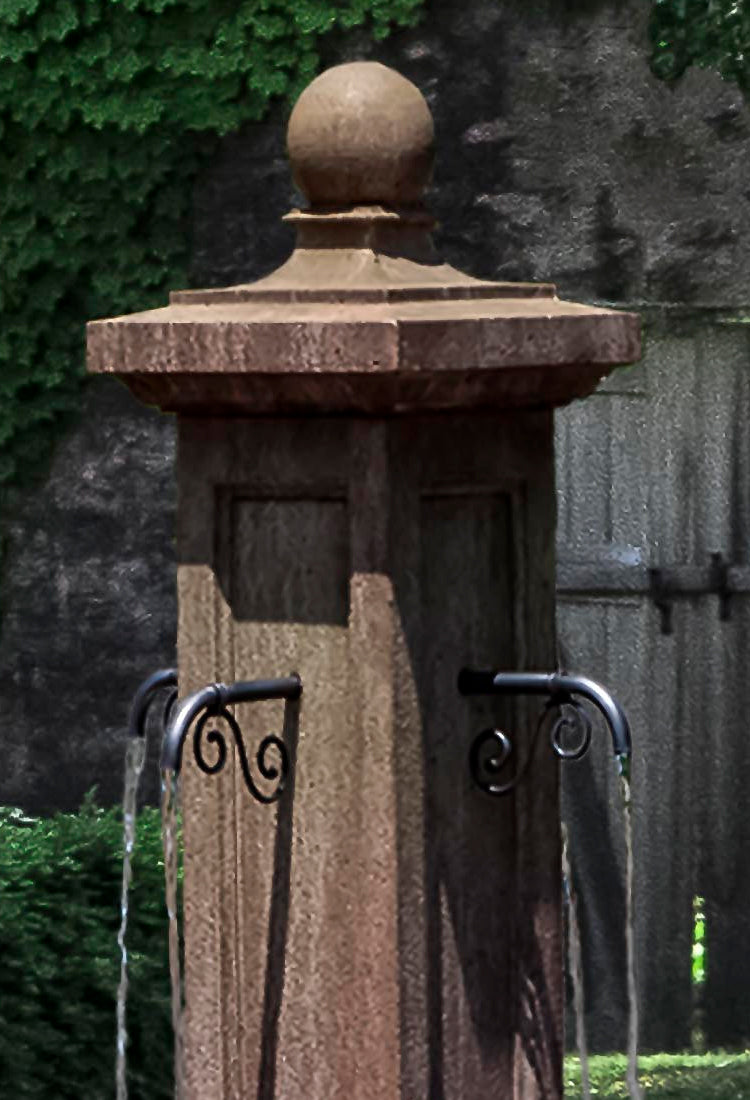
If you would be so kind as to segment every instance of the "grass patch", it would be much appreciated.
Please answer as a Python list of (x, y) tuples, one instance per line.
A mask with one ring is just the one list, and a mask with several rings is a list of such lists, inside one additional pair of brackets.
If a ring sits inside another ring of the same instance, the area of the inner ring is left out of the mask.
[[(662, 1054), (639, 1057), (640, 1081), (645, 1095), (651, 1100), (750, 1100), (750, 1052), (740, 1053), (713, 1052), (709, 1054)], [(625, 1055), (603, 1055), (590, 1057), (591, 1092), (602, 1100), (627, 1099), (628, 1095), (625, 1079), (627, 1061)], [(571, 1100), (581, 1095), (579, 1059), (571, 1056), (565, 1059), (565, 1096)]]

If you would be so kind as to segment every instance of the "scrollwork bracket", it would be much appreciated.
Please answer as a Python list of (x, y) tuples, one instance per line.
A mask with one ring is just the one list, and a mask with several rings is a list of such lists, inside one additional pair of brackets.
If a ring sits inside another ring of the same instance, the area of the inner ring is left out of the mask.
[(494, 728), (484, 729), (473, 739), (469, 753), (469, 767), (475, 784), (488, 794), (499, 796), (511, 793), (526, 775), (542, 728), (551, 720), (549, 736), (552, 750), (561, 760), (578, 760), (589, 750), (593, 732), (593, 723), (581, 700), (589, 702), (603, 715), (611, 735), (615, 754), (622, 761), (631, 755), (631, 738), (628, 720), (620, 704), (602, 685), (586, 677), (571, 675), (560, 672), (550, 673), (498, 672), (463, 669), (459, 675), (458, 690), (463, 695), (542, 695), (546, 699), (525, 758), (518, 766), (510, 778), (502, 778), (515, 753), (512, 741), (504, 731)]
[[(242, 733), (236, 718), (227, 708), (236, 703), (274, 699), (297, 700), (301, 696), (302, 684), (298, 675), (294, 674), (288, 677), (274, 680), (243, 681), (232, 684), (213, 683), (188, 696), (177, 704), (167, 727), (161, 761), (162, 770), (178, 775), (181, 769), (184, 743), (194, 723), (193, 754), (198, 767), (205, 775), (217, 775), (224, 767), (228, 758), (228, 740), (218, 723), (226, 724), (236, 748), (244, 782), (249, 792), (256, 801), (267, 805), (277, 801), (284, 791), (290, 771), (289, 753), (282, 739), (272, 734), (262, 738), (254, 759), (262, 779), (276, 784), (268, 793), (264, 792), (253, 777)], [(213, 761), (206, 753), (207, 746), (216, 753)], [(276, 761), (269, 755), (274, 752)]]

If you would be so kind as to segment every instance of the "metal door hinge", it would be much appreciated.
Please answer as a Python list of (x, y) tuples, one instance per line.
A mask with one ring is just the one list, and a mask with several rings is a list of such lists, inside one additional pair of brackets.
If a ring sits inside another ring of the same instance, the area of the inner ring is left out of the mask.
[(558, 566), (557, 591), (562, 598), (580, 596), (649, 596), (660, 613), (661, 632), (666, 635), (673, 634), (673, 607), (676, 599), (709, 595), (718, 597), (718, 618), (723, 622), (731, 620), (732, 598), (750, 593), (750, 566), (731, 564), (721, 552), (713, 552), (705, 565), (681, 563), (649, 567), (644, 564), (632, 564), (614, 560), (583, 562), (560, 562)]
[(673, 634), (673, 601), (681, 596), (718, 595), (719, 621), (728, 621), (731, 617), (731, 597), (733, 593), (745, 590), (732, 584), (730, 573), (731, 568), (721, 552), (711, 553), (710, 561), (707, 567), (695, 566), (675, 566), (652, 568), (650, 572), (650, 595), (661, 616), (661, 632), (666, 635)]

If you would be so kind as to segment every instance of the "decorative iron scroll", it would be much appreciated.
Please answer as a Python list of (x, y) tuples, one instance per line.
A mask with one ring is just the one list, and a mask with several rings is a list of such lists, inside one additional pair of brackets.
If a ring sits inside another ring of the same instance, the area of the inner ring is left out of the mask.
[[(265, 794), (255, 783), (250, 767), (241, 730), (234, 716), (224, 708), (217, 711), (205, 711), (196, 723), (193, 738), (193, 753), (197, 766), (205, 775), (215, 775), (224, 768), (228, 754), (227, 740), (220, 730), (214, 728), (205, 732), (205, 727), (211, 721), (222, 720), (228, 725), (235, 743), (245, 784), (252, 796), (260, 803), (269, 804), (279, 799), (284, 791), (290, 768), (289, 754), (283, 741), (273, 734), (263, 737), (256, 754), (257, 767), (263, 778), (269, 781), (278, 780), (272, 791)], [(208, 762), (204, 753), (204, 742), (216, 748), (216, 760), (212, 763)], [(278, 758), (278, 766), (268, 762), (269, 750), (274, 750)]]
[[(183, 699), (174, 710), (166, 731), (162, 756), (162, 770), (178, 774), (181, 769), (183, 745), (194, 722), (193, 753), (197, 766), (205, 775), (216, 775), (225, 767), (229, 753), (228, 736), (216, 724), (220, 722), (226, 724), (236, 747), (244, 782), (249, 792), (256, 801), (267, 805), (277, 801), (283, 793), (290, 771), (289, 753), (282, 739), (272, 734), (262, 738), (255, 757), (258, 770), (263, 779), (276, 784), (267, 794), (258, 785), (253, 776), (240, 727), (234, 716), (227, 708), (236, 703), (274, 699), (298, 700), (302, 691), (301, 679), (296, 675), (285, 678), (274, 680), (237, 682), (233, 684), (213, 683)], [(207, 749), (215, 755), (207, 755)]]
[(525, 776), (533, 758), (541, 731), (550, 722), (549, 738), (552, 751), (562, 760), (578, 760), (588, 751), (594, 731), (591, 717), (581, 700), (590, 702), (604, 717), (612, 737), (615, 754), (621, 762), (631, 754), (631, 737), (627, 718), (621, 706), (607, 690), (589, 678), (558, 673), (510, 673), (482, 672), (465, 669), (459, 674), (458, 689), (462, 695), (510, 695), (523, 694), (548, 696), (524, 759), (509, 778), (501, 779), (515, 752), (512, 741), (504, 731), (496, 728), (485, 729), (474, 738), (469, 751), (469, 765), (474, 782), (487, 794), (502, 795), (511, 793)]

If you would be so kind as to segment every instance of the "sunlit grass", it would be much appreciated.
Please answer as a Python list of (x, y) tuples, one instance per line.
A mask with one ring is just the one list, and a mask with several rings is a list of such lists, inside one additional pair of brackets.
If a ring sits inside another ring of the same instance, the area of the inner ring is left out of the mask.
[[(650, 1100), (750, 1100), (750, 1051), (743, 1053), (730, 1053), (650, 1055), (639, 1058), (640, 1081), (645, 1095)], [(623, 1054), (590, 1057), (591, 1092), (601, 1100), (627, 1099), (628, 1093), (625, 1079), (627, 1059)], [(565, 1059), (565, 1100), (573, 1100), (581, 1096), (579, 1060), (573, 1056)]]
[(694, 984), (699, 985), (705, 983), (706, 973), (706, 952), (705, 947), (706, 931), (705, 902), (703, 898), (696, 896), (694, 900), (694, 923), (692, 953), (692, 979)]

